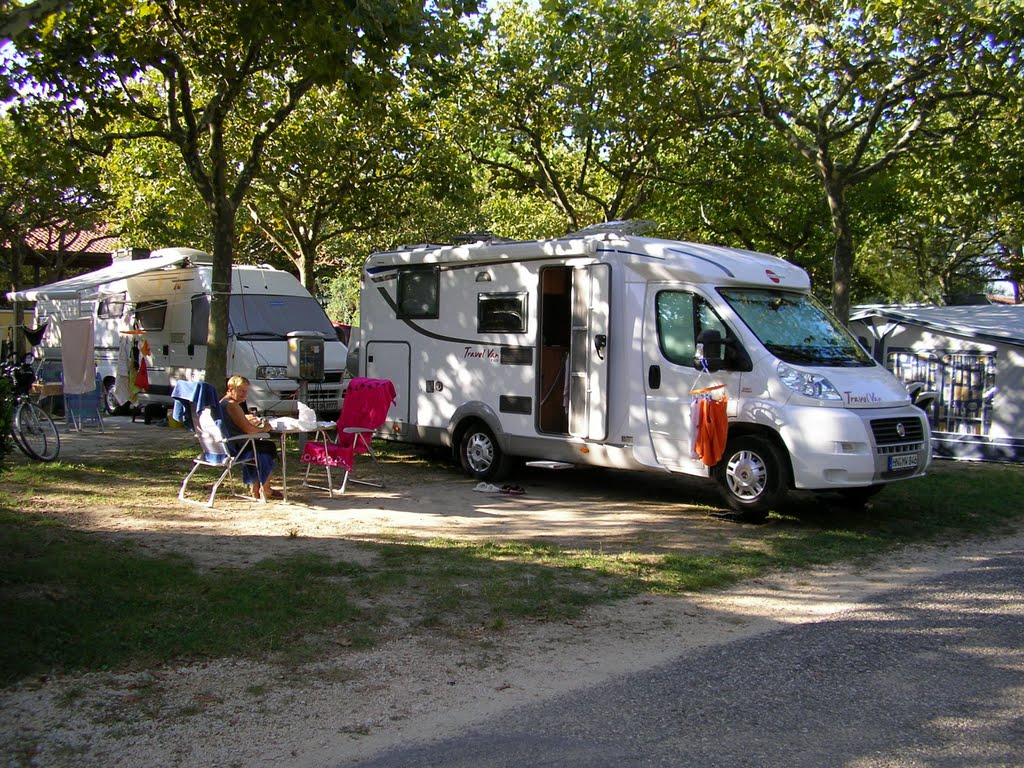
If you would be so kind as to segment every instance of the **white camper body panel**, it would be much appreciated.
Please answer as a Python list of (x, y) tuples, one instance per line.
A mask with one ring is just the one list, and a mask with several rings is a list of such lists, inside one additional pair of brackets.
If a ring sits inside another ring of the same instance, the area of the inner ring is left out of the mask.
[[(177, 381), (205, 380), (206, 342), (213, 269), (206, 254), (190, 249), (165, 249), (152, 253), (153, 264), (161, 265), (168, 255), (186, 254), (187, 260), (97, 284), (89, 284), (88, 274), (77, 280), (87, 285), (74, 294), (44, 286), (25, 296), (36, 301), (37, 322), (52, 320), (40, 348), (45, 361), (60, 361), (59, 319), (65, 317), (94, 317), (97, 368), (110, 395), (120, 393), (119, 402), (126, 401), (127, 387), (117, 385), (118, 368), (123, 374), (125, 349), (134, 341), (140, 345), (144, 339), (150, 351), (146, 358), (149, 387), (135, 396), (137, 404), (172, 404), (171, 393)], [(319, 332), (324, 338), (324, 381), (306, 383), (305, 402), (331, 418), (340, 411), (340, 396), (348, 349), (338, 339), (323, 309), (293, 275), (273, 268), (238, 265), (232, 268), (230, 323), (227, 352), (227, 375), (241, 374), (250, 380), (249, 405), (272, 415), (295, 415), (298, 382), (287, 376), (289, 354), (288, 331)]]
[[(776, 257), (733, 249), (603, 233), (548, 241), (420, 247), (371, 255), (364, 264), (359, 362), (364, 375), (392, 379), (399, 395), (385, 434), (392, 439), (449, 446), (464, 453), (475, 449), (463, 441), (483, 424), (502, 454), (550, 461), (706, 476), (712, 471), (693, 453), (692, 390), (719, 384), (728, 396), (729, 436), (752, 434), (774, 442), (784, 453), (788, 483), (795, 488), (839, 489), (869, 486), (924, 473), (929, 461), (927, 433), (912, 446), (880, 447), (872, 433), (877, 419), (907, 420), (919, 431), (928, 427), (900, 384), (850, 340), (864, 359), (852, 367), (820, 367), (792, 364), (808, 375), (828, 376), (841, 395), (832, 401), (801, 395), (779, 382), (779, 362), (747, 324), (724, 294), (753, 290), (757, 296), (809, 296), (806, 272)], [(745, 354), (748, 363), (710, 372), (694, 368), (694, 325), (721, 328)], [(673, 323), (691, 324), (688, 351), (674, 350)], [(891, 465), (888, 451), (914, 453)]]

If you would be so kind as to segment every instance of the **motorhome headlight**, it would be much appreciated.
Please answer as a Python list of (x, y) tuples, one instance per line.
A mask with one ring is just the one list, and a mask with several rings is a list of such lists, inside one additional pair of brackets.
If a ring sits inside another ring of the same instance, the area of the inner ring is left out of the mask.
[(256, 377), (259, 379), (282, 379), (287, 378), (287, 368), (284, 366), (259, 366), (256, 370)]
[(841, 396), (834, 386), (825, 377), (797, 370), (783, 363), (779, 363), (777, 370), (780, 381), (790, 389), (799, 394), (816, 399), (829, 400), (842, 400)]

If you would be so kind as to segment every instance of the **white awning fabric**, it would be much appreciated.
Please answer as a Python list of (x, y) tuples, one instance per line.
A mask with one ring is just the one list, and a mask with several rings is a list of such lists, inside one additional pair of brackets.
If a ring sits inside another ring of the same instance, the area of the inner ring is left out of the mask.
[(41, 298), (66, 299), (80, 298), (85, 294), (104, 284), (173, 266), (182, 264), (189, 260), (189, 256), (181, 252), (164, 256), (121, 262), (89, 273), (34, 288), (13, 292), (6, 293), (8, 301), (36, 301)]

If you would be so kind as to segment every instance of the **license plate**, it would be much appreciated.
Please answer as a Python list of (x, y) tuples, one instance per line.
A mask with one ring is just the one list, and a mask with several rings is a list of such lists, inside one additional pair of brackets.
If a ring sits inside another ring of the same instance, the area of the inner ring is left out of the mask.
[(918, 454), (902, 454), (890, 456), (888, 460), (888, 468), (890, 471), (912, 469), (918, 466)]

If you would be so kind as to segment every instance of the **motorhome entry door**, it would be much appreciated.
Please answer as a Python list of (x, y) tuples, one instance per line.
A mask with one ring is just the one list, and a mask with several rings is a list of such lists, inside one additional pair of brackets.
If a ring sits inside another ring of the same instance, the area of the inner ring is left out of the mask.
[(569, 431), (572, 436), (603, 442), (607, 436), (607, 399), (610, 283), (610, 264), (594, 264), (573, 269), (570, 353), (569, 407)]
[(410, 422), (410, 345), (406, 342), (371, 341), (366, 344), (365, 377), (388, 379), (394, 384), (397, 393), (395, 403), (389, 411), (389, 420), (394, 421)]

